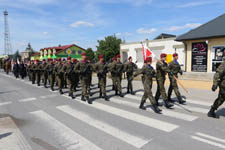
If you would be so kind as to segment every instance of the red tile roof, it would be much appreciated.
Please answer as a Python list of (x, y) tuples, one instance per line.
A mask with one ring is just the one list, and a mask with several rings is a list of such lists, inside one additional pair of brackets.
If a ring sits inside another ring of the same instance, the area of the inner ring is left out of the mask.
[(42, 51), (46, 49), (48, 50), (48, 49), (52, 50), (55, 49), (56, 50), (56, 54), (61, 52), (73, 46), (79, 47), (80, 48), (84, 50), (86, 50), (74, 44), (69, 44), (71, 45), (66, 45), (54, 47), (49, 47), (40, 49), (40, 51)]

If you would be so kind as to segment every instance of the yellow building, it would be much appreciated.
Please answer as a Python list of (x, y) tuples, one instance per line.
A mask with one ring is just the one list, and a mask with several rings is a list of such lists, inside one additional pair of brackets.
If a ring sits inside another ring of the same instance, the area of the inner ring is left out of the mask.
[(222, 15), (202, 25), (197, 28), (190, 31), (176, 38), (176, 41), (181, 41), (184, 43), (185, 47), (186, 63), (186, 67), (185, 67), (187, 72), (214, 72), (219, 65), (225, 60), (225, 14)]

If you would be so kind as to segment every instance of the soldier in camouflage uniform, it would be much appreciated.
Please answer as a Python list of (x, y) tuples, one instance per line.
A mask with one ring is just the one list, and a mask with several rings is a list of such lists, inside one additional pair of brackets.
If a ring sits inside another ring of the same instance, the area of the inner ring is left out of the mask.
[[(78, 90), (77, 89), (77, 88), (79, 81), (79, 74), (74, 71), (73, 72), (73, 79), (74, 77), (73, 82), (74, 87), (73, 85), (74, 88), (74, 91)], [(72, 59), (74, 69), (75, 67), (78, 62), (78, 60), (76, 59)]]
[(128, 85), (127, 86), (127, 93), (132, 93), (130, 94), (134, 95), (132, 82), (133, 80), (133, 75), (134, 71), (138, 70), (137, 69), (137, 65), (136, 64), (132, 62), (132, 58), (131, 55), (128, 59), (128, 61), (125, 65), (125, 69), (124, 69), (126, 72)]
[(208, 113), (208, 117), (217, 118), (218, 118), (220, 117), (216, 115), (215, 111), (224, 103), (225, 99), (225, 60), (217, 69), (215, 74), (214, 76), (212, 90), (214, 93), (219, 86), (219, 91), (218, 96), (214, 103), (211, 107), (210, 111)]
[(65, 65), (64, 63), (63, 70), (65, 72), (66, 76), (66, 78), (69, 90), (69, 96), (73, 99), (75, 98), (73, 94), (74, 84), (73, 85), (74, 81), (73, 73), (74, 71), (74, 67), (71, 61), (71, 57), (69, 57), (67, 58), (67, 62)]
[(115, 95), (118, 95), (118, 91), (119, 93), (119, 94), (120, 97), (124, 97), (122, 93), (121, 83), (122, 75), (122, 74), (124, 70), (124, 66), (120, 61), (120, 55), (117, 55), (117, 60), (116, 62), (112, 64), (112, 72), (115, 76), (114, 80), (115, 82), (115, 86), (114, 84), (115, 88)]
[(172, 102), (171, 97), (173, 89), (177, 97), (179, 103), (182, 104), (186, 102), (183, 100), (179, 91), (176, 79), (175, 80), (174, 76), (177, 78), (178, 78), (178, 74), (179, 72), (181, 76), (183, 74), (183, 70), (182, 72), (180, 65), (177, 60), (178, 60), (178, 54), (176, 53), (174, 53), (173, 56), (174, 59), (173, 60), (170, 64), (169, 62), (169, 69), (172, 73), (173, 75), (169, 74), (170, 85), (168, 91), (168, 99), (171, 103)]
[(143, 79), (144, 92), (144, 96), (143, 94), (142, 99), (139, 107), (140, 109), (144, 109), (145, 111), (144, 103), (145, 103), (147, 98), (149, 99), (152, 105), (153, 109), (156, 113), (160, 113), (161, 111), (158, 107), (156, 101), (154, 97), (153, 98), (152, 89), (153, 77), (155, 77), (155, 71), (153, 67), (151, 66), (152, 62), (152, 58), (151, 57), (147, 57), (146, 60), (147, 64), (142, 67), (143, 68), (139, 70), (134, 74), (134, 78), (135, 77), (140, 74), (141, 74), (145, 77)]
[(116, 61), (114, 56), (112, 59), (112, 61), (109, 65), (109, 69), (111, 73), (112, 85), (112, 90), (115, 90), (115, 73), (113, 71), (113, 67), (112, 69), (113, 65), (114, 63), (115, 65)]
[(52, 91), (54, 91), (53, 87), (54, 85), (54, 83), (52, 87), (51, 80), (51, 79), (53, 76), (54, 65), (52, 59), (48, 59), (48, 63), (45, 68), (45, 72), (46, 71), (48, 75), (48, 79), (50, 82), (50, 86)]
[(31, 66), (31, 72), (32, 76), (31, 74), (32, 80), (32, 84), (35, 84), (36, 80), (36, 69), (38, 62), (38, 60), (35, 60), (33, 65), (32, 63)]
[(38, 87), (39, 85), (40, 87), (41, 76), (41, 72), (42, 68), (40, 63), (39, 65), (39, 61), (35, 66), (35, 74)]
[[(64, 76), (63, 83), (63, 87), (66, 88), (67, 88), (67, 74), (65, 73), (63, 73), (63, 78)], [(63, 65), (63, 67), (66, 63), (66, 59), (63, 59), (62, 63)]]
[(48, 74), (48, 68), (46, 68), (48, 64), (47, 64), (45, 60), (43, 60), (41, 66), (39, 67), (41, 67), (40, 71), (41, 69), (43, 84), (44, 82), (44, 87), (47, 88)]
[(92, 79), (92, 73), (94, 69), (94, 64), (92, 64), (90, 58), (89, 60), (88, 56), (86, 56), (87, 63), (89, 64), (90, 68), (90, 73), (88, 75), (88, 92), (91, 97), (92, 95), (91, 91)]
[(75, 68), (74, 69), (75, 72), (80, 74), (81, 83), (82, 87), (82, 95), (81, 99), (82, 101), (86, 101), (90, 104), (92, 104), (92, 103), (89, 98), (88, 88), (89, 82), (88, 84), (89, 80), (89, 76), (91, 73), (90, 68), (91, 70), (90, 66), (91, 67), (89, 63), (86, 60), (86, 54), (84, 53), (82, 53), (82, 60), (76, 64)]
[(167, 55), (163, 53), (160, 56), (161, 60), (157, 62), (156, 66), (157, 74), (156, 72), (157, 87), (157, 91), (155, 97), (155, 99), (158, 106), (158, 101), (160, 97), (161, 94), (162, 96), (162, 98), (164, 101), (166, 108), (170, 108), (174, 105), (172, 103), (168, 101), (168, 99), (164, 85), (165, 84), (166, 76), (167, 73), (171, 74), (171, 73), (166, 62), (165, 63), (166, 57)]
[(100, 54), (102, 55), (99, 55), (99, 62), (97, 62), (95, 66), (95, 70), (97, 74), (99, 80), (100, 92), (99, 98), (104, 98), (107, 102), (108, 100), (108, 98), (106, 94), (106, 79), (108, 70), (108, 66), (107, 65), (104, 61), (104, 55)]
[(58, 62), (56, 66), (55, 67), (55, 72), (57, 79), (57, 81), (59, 89), (59, 93), (62, 94), (63, 94), (62, 88), (63, 90), (64, 76), (63, 65), (60, 58), (58, 58)]

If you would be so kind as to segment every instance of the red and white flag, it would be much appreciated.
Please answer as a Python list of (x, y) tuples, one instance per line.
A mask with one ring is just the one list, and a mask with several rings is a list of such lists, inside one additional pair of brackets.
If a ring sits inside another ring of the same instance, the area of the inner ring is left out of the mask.
[(155, 58), (155, 54), (148, 48), (146, 44), (144, 46), (142, 43), (143, 51), (143, 56), (145, 61), (147, 57), (150, 57)]

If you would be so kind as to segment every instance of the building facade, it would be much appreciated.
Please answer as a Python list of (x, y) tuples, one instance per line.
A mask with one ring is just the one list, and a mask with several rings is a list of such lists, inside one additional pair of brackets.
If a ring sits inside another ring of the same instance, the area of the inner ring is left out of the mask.
[[(146, 44), (149, 49), (155, 54), (158, 59), (160, 58), (160, 54), (162, 53), (166, 53), (167, 55), (167, 62), (168, 62), (172, 61), (172, 57), (173, 53), (177, 52), (179, 56), (179, 60), (178, 60), (181, 65), (183, 70), (185, 70), (185, 62), (186, 64), (185, 57), (184, 46), (182, 42), (179, 42), (175, 41), (175, 37), (167, 37), (165, 38), (157, 38), (153, 40), (147, 40), (143, 42), (142, 41), (143, 45)], [(131, 56), (132, 56), (133, 60), (138, 66), (140, 68), (142, 67), (144, 62), (143, 53), (143, 49), (141, 42), (134, 42), (130, 43), (125, 43), (121, 44), (120, 49), (121, 58), (123, 62), (127, 61), (128, 57)], [(155, 59), (153, 63), (154, 68), (157, 60)]]

